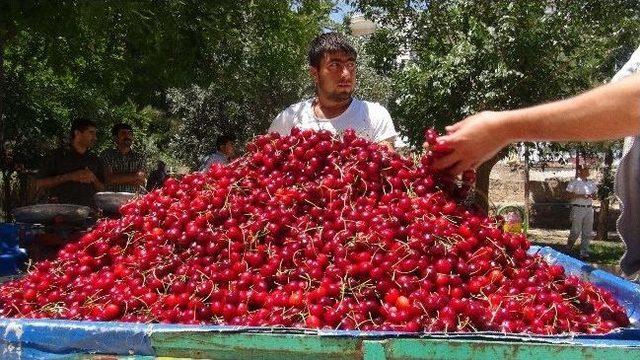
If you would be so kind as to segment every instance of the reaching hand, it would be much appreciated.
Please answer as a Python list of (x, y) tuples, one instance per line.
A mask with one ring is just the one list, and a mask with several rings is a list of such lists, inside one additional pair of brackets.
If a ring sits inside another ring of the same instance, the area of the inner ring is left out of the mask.
[(509, 141), (505, 135), (503, 130), (499, 128), (498, 119), (500, 113), (496, 112), (483, 112), (478, 114), (471, 116), (453, 125), (446, 127), (447, 135), (442, 136), (437, 139), (438, 143), (443, 144), (450, 148), (450, 152), (434, 162), (434, 168), (442, 170), (446, 169), (450, 173), (456, 175), (461, 173), (466, 170), (474, 169), (481, 164), (492, 157), (503, 147), (507, 145)]

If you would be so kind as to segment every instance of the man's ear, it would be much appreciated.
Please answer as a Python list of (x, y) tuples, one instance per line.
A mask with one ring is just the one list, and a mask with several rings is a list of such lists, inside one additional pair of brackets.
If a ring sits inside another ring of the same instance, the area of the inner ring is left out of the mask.
[(319, 82), (318, 81), (318, 70), (317, 68), (313, 66), (309, 66), (308, 70), (310, 75), (311, 75), (314, 80), (315, 83)]

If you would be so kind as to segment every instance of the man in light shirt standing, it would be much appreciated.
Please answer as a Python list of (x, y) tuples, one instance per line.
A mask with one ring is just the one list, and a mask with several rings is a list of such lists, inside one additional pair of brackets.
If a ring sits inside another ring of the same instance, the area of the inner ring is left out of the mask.
[(382, 105), (353, 98), (356, 82), (356, 51), (341, 34), (333, 32), (323, 34), (317, 37), (312, 41), (308, 55), (309, 67), (309, 72), (315, 83), (315, 97), (292, 105), (280, 113), (273, 121), (268, 132), (276, 132), (282, 135), (289, 135), (292, 128), (319, 130), (326, 130), (339, 134), (345, 130), (352, 129), (360, 136), (370, 141), (386, 145), (393, 149), (394, 140), (397, 134), (389, 113)]
[(597, 191), (597, 187), (594, 182), (588, 179), (590, 172), (588, 167), (584, 166), (578, 170), (578, 177), (567, 184), (567, 191), (571, 196), (570, 200), (571, 208), (570, 218), (571, 220), (571, 228), (568, 240), (568, 246), (571, 250), (578, 238), (581, 234), (580, 253), (580, 257), (584, 259), (589, 257), (588, 251), (589, 243), (591, 240), (593, 231), (594, 211), (592, 204), (593, 200)]

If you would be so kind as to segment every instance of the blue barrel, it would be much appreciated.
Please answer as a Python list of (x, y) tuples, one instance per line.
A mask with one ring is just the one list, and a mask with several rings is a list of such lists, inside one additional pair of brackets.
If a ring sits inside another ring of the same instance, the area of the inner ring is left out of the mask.
[(11, 223), (2, 223), (0, 226), (0, 276), (6, 276), (17, 275), (24, 267), (24, 265), (28, 257), (24, 249), (19, 248), (19, 225)]
[(24, 260), (20, 260), (17, 255), (11, 254), (2, 254), (0, 257), (0, 276), (10, 276), (18, 274), (21, 266), (20, 262), (24, 263)]
[(18, 233), (19, 227), (17, 224), (9, 223), (0, 223), (0, 254), (3, 254), (2, 249), (5, 248), (10, 249), (18, 246), (19, 242), (19, 237)]

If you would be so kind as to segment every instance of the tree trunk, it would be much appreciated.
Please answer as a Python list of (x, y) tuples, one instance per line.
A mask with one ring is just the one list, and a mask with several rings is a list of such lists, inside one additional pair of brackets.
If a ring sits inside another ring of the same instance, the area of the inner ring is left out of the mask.
[(7, 222), (9, 221), (11, 209), (11, 171), (7, 169), (3, 169), (1, 173), (2, 175), (2, 200), (3, 220)]
[(525, 228), (528, 228), (530, 212), (530, 182), (529, 184), (530, 175), (529, 152), (527, 142), (524, 145), (524, 170), (523, 174), (524, 186), (524, 213), (523, 224), (527, 224)]
[(4, 137), (5, 133), (4, 112), (4, 103), (6, 91), (4, 64), (4, 51), (6, 43), (4, 38), (0, 37), (0, 173), (3, 179), (2, 186), (2, 192), (3, 196), (2, 201), (2, 208), (4, 215), (4, 220), (8, 222), (8, 215), (10, 208), (9, 202), (10, 192), (10, 185), (8, 179), (10, 175), (8, 167)]
[(601, 199), (600, 211), (599, 213), (597, 225), (597, 232), (596, 239), (603, 241), (608, 240), (608, 223), (609, 203), (609, 199)]
[(476, 203), (478, 207), (488, 213), (489, 209), (489, 193), (490, 173), (495, 164), (506, 155), (508, 149), (504, 149), (487, 161), (478, 167), (476, 173), (476, 183), (475, 187), (476, 191)]
[(606, 150), (604, 161), (604, 165), (602, 170), (603, 179), (601, 187), (605, 187), (603, 191), (598, 192), (600, 203), (601, 205), (597, 225), (597, 234), (596, 238), (605, 242), (608, 238), (608, 227), (609, 207), (610, 203), (609, 199), (612, 189), (613, 182), (611, 170), (613, 159), (613, 153), (610, 147)]
[(4, 133), (5, 133), (4, 114), (4, 103), (6, 91), (5, 79), (4, 62), (4, 51), (6, 43), (4, 38), (0, 37), (0, 158), (2, 170), (5, 170), (5, 161), (6, 163)]
[(9, 200), (10, 196), (10, 187), (11, 185), (9, 179), (13, 170), (10, 166), (10, 162), (7, 156), (5, 144), (5, 113), (6, 81), (6, 77), (4, 65), (4, 52), (8, 43), (16, 36), (16, 28), (10, 25), (8, 29), (0, 29), (0, 172), (4, 181), (3, 182), (2, 187), (4, 198), (1, 205), (7, 219), (10, 208)]

